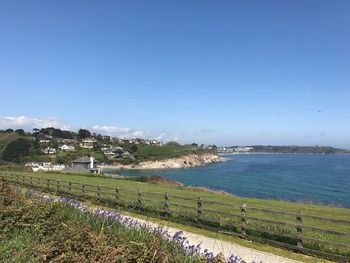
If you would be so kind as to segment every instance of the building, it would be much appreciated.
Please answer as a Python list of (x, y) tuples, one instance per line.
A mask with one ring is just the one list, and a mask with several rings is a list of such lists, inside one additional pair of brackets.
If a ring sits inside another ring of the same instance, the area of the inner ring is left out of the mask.
[(59, 143), (70, 144), (76, 144), (77, 142), (77, 140), (75, 139), (59, 139), (57, 140)]
[(75, 150), (74, 146), (64, 144), (64, 146), (63, 144), (60, 148), (60, 150), (65, 151), (75, 151)]
[(87, 149), (93, 149), (94, 147), (94, 143), (97, 141), (93, 138), (88, 138), (83, 140), (82, 140), (80, 144), (78, 145), (82, 148)]
[(93, 158), (95, 157), (84, 156), (72, 161), (72, 167), (82, 167), (88, 169), (92, 169), (92, 170), (96, 169), (99, 164), (100, 163)]
[(48, 147), (43, 149), (42, 148), (42, 152), (46, 154), (56, 154), (56, 150), (57, 149)]

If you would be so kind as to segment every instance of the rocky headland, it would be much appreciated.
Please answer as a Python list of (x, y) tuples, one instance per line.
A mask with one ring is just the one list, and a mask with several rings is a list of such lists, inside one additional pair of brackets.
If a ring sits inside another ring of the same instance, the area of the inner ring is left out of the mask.
[(204, 153), (206, 154), (190, 154), (186, 155), (176, 158), (171, 158), (162, 160), (148, 161), (144, 161), (136, 164), (124, 165), (118, 164), (113, 166), (114, 169), (170, 169), (189, 168), (203, 166), (209, 164), (221, 162), (225, 161), (225, 159), (215, 154)]

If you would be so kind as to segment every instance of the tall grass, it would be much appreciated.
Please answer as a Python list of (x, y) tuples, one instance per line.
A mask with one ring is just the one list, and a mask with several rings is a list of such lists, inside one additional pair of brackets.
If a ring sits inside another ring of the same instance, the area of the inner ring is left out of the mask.
[(159, 234), (138, 228), (128, 228), (106, 218), (78, 211), (68, 204), (56, 203), (44, 203), (26, 198), (22, 195), (13, 191), (2, 183), (0, 194), (0, 216), (1, 220), (0, 229), (0, 262), (205, 262), (199, 257), (193, 257), (185, 253), (179, 244), (162, 238)]

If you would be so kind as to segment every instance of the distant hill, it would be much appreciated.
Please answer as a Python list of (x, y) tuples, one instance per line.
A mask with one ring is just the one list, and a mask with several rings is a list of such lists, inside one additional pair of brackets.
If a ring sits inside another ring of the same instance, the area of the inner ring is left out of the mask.
[(325, 154), (350, 153), (350, 151), (348, 150), (341, 149), (328, 146), (275, 146), (271, 146), (255, 145), (254, 144), (252, 152), (256, 152), (277, 153), (306, 153)]

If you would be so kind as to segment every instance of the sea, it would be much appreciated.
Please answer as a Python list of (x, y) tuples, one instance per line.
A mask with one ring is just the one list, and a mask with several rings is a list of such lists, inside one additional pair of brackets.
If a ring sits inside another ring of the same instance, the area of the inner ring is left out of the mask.
[(322, 204), (350, 208), (350, 155), (304, 154), (234, 154), (222, 156), (229, 159), (226, 162), (207, 165), (202, 167), (183, 169), (151, 170), (128, 170), (116, 171), (117, 175), (132, 176), (162, 176), (182, 183), (187, 186), (201, 186), (216, 190), (223, 190), (238, 196), (268, 199), (290, 200), (300, 202)]

